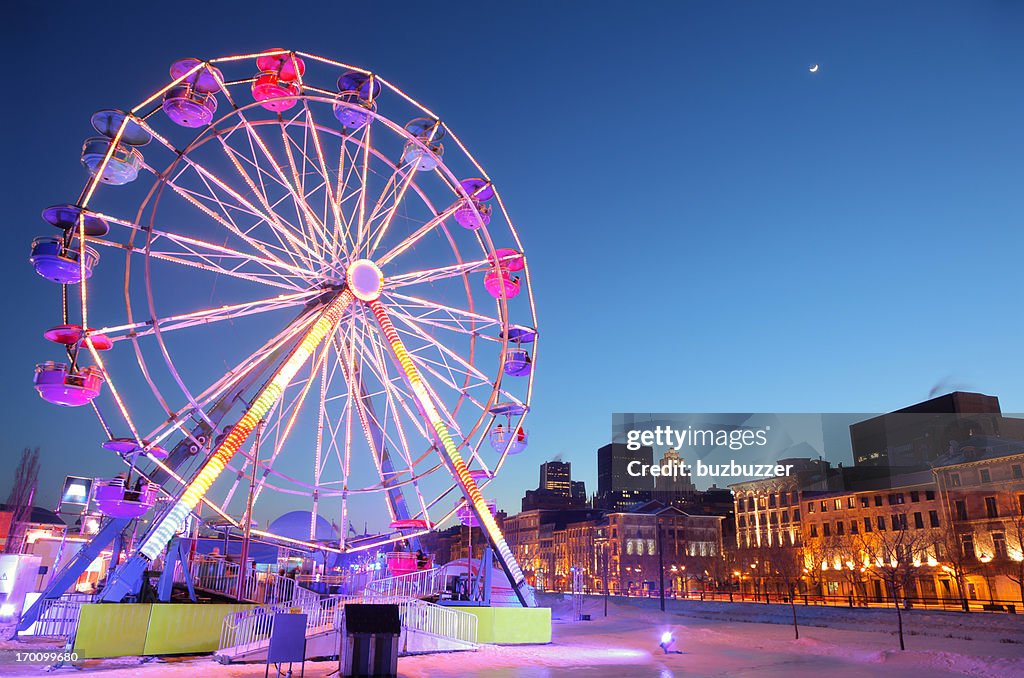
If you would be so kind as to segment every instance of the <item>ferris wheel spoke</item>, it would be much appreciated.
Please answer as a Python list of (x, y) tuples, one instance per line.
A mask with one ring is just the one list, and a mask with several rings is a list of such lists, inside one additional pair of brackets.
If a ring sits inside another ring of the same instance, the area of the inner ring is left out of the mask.
[[(303, 106), (306, 122), (306, 128), (312, 140), (318, 166), (324, 181), (324, 186), (326, 201), (329, 207), (335, 228), (330, 233), (328, 241), (330, 245), (329, 257), (333, 260), (342, 253), (347, 254), (348, 250), (345, 242), (338, 238), (342, 216), (338, 197), (332, 187), (330, 179), (331, 174), (328, 170), (324, 150), (317, 127), (310, 109), (308, 100), (303, 99)], [(339, 180), (341, 176), (341, 168), (339, 165), (338, 172)], [(344, 140), (341, 145), (344, 149)], [(328, 222), (325, 216), (324, 223)]]
[[(325, 167), (323, 175), (316, 175), (323, 180), (309, 192), (306, 188), (305, 181), (307, 164), (315, 172), (319, 172), (309, 161), (308, 151), (305, 147), (299, 148), (296, 142), (289, 133), (290, 124), (281, 124), (282, 143), (291, 173), (295, 193), (300, 200), (299, 222), (304, 224), (309, 242), (317, 244), (319, 255), (323, 260), (331, 260), (329, 249), (331, 230), (327, 228), (327, 217), (321, 218), (315, 213), (309, 202), (310, 197), (321, 187), (328, 189), (330, 183)], [(302, 123), (303, 138), (304, 147), (309, 135), (309, 128)], [(302, 165), (301, 171), (296, 159), (295, 149), (299, 151)]]
[(291, 294), (283, 294), (268, 298), (169, 316), (132, 323), (101, 328), (95, 332), (107, 335), (115, 342), (125, 339), (144, 337), (156, 332), (155, 326), (162, 333), (215, 323), (305, 305), (312, 299), (322, 294), (323, 290), (309, 290)]
[(213, 425), (205, 413), (206, 408), (217, 401), (238, 384), (253, 370), (265, 361), (272, 359), (283, 347), (309, 328), (315, 320), (315, 314), (304, 314), (272, 337), (256, 350), (238, 362), (234, 366), (195, 397), (185, 406), (170, 414), (169, 418), (150, 432), (145, 438), (158, 445), (168, 437), (180, 429), (192, 419), (201, 418)]
[[(302, 229), (291, 225), (281, 219), (279, 212), (272, 207), (270, 199), (256, 184), (241, 164), (237, 151), (231, 147), (223, 137), (218, 136), (222, 149), (241, 179), (249, 188), (263, 207), (261, 211), (254, 206), (250, 206), (267, 225), (290, 245), (297, 256), (305, 256), (307, 265), (311, 265), (315, 259), (322, 266), (326, 266), (326, 260), (308, 242), (312, 239)], [(310, 222), (322, 228), (309, 206), (297, 190), (285, 177), (273, 155), (242, 113), (239, 113), (249, 137), (261, 150), (270, 165), (274, 167), (280, 181), (291, 198), (300, 217), (304, 215)], [(303, 237), (299, 237), (296, 233), (302, 233)]]
[[(374, 259), (378, 266), (383, 267), (408, 250), (425, 237), (431, 233), (453, 215), (458, 206), (454, 204), (433, 217), (383, 255)], [(372, 257), (372, 251), (367, 255)]]
[[(368, 236), (366, 253), (368, 257), (376, 249), (385, 235), (416, 173), (416, 167), (403, 162), (396, 165), (367, 220), (366, 228)], [(374, 230), (374, 224), (379, 221), (379, 225)]]
[(94, 214), (111, 224), (116, 224), (136, 233), (147, 234), (151, 239), (151, 243), (167, 240), (181, 248), (181, 252), (163, 251), (156, 251), (156, 254), (170, 257), (175, 255), (195, 257), (212, 264), (217, 258), (257, 264), (269, 272), (278, 274), (283, 280), (290, 280), (286, 274), (303, 278), (314, 277), (312, 269), (299, 267), (285, 262), (275, 257), (259, 256), (232, 248), (170, 231), (149, 226), (143, 226), (135, 222), (100, 213)]
[[(273, 256), (263, 243), (248, 236), (234, 221), (230, 211), (237, 210), (249, 214), (270, 225), (274, 226), (274, 220), (269, 214), (260, 210), (191, 155), (177, 148), (144, 121), (138, 121), (154, 139), (178, 156), (185, 164), (172, 176), (167, 176), (147, 167), (157, 178), (163, 180), (177, 194), (226, 229), (266, 256)], [(208, 193), (201, 194), (180, 184), (181, 180), (186, 176), (186, 170), (193, 172)], [(222, 214), (218, 214), (201, 202), (198, 196), (209, 200), (219, 207)], [(218, 197), (215, 185), (227, 198)], [(275, 214), (275, 210), (270, 210), (270, 214)]]
[(382, 294), (392, 312), (400, 313), (410, 322), (460, 333), (486, 340), (501, 343), (499, 331), (488, 335), (487, 330), (491, 328), (502, 328), (501, 320), (469, 310), (443, 304), (418, 297), (414, 297), (396, 292)]
[(446, 279), (466, 276), (473, 273), (488, 271), (493, 268), (492, 259), (482, 259), (408, 273), (388, 276), (385, 281), (385, 290), (392, 290), (406, 286), (430, 283)]
[[(319, 221), (303, 197), (299, 195), (297, 184), (293, 185), (283, 171), (282, 166), (275, 158), (264, 140), (256, 130), (256, 124), (246, 115), (245, 107), (240, 107), (228, 93), (228, 100), (234, 109), (240, 123), (245, 130), (250, 140), (250, 144), (255, 144), (260, 150), (262, 155), (274, 170), (277, 180), (291, 196), (297, 211), (302, 214), (325, 235), (324, 224)], [(243, 179), (264, 204), (268, 203), (266, 194), (258, 190), (242, 167), (238, 163), (233, 151), (227, 143), (222, 140), (222, 147)], [(299, 244), (288, 229), (283, 229), (282, 234), (295, 245), (313, 254), (306, 243)], [(284, 123), (259, 121), (263, 124), (279, 124), (285, 139), (285, 149), (288, 150), (288, 137)], [(319, 255), (313, 255), (324, 266), (328, 263)], [(254, 164), (260, 166), (255, 157), (255, 149), (253, 149)], [(278, 227), (272, 220), (268, 220), (268, 224)], [(274, 210), (268, 210), (273, 215)], [(323, 178), (327, 180), (326, 173)]]
[(363, 133), (360, 145), (363, 157), (360, 166), (361, 185), (362, 189), (359, 195), (358, 206), (357, 231), (356, 242), (354, 252), (362, 251), (366, 233), (366, 208), (368, 180), (371, 156), (370, 150), (371, 136), (371, 130), (375, 119), (371, 116), (363, 127)]

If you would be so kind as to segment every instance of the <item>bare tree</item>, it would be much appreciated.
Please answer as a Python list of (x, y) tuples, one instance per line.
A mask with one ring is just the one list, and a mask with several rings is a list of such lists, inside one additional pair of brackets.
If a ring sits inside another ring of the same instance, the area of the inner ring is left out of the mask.
[(860, 535), (862, 544), (868, 559), (868, 568), (884, 582), (893, 599), (893, 603), (897, 614), (899, 643), (901, 651), (905, 649), (902, 613), (902, 604), (917, 575), (922, 559), (926, 558), (926, 551), (931, 542), (926, 534), (920, 531), (907, 529), (906, 513), (894, 513), (893, 518), (893, 529)]
[(1000, 573), (1004, 575), (1011, 581), (1017, 584), (1022, 605), (1024, 605), (1024, 500), (1016, 507), (1008, 524), (1004, 524), (1007, 529), (1007, 537), (1009, 542), (1006, 556), (1000, 560)]
[(6, 509), (12, 514), (11, 525), (5, 547), (5, 553), (20, 553), (26, 529), (31, 516), (34, 497), (38, 482), (39, 458), (39, 448), (31, 449), (25, 448), (22, 453), (20, 461), (15, 471), (13, 484), (6, 503)]
[(764, 548), (762, 552), (763, 559), (763, 566), (782, 588), (791, 607), (792, 616), (795, 638), (799, 640), (799, 629), (797, 620), (795, 600), (804, 571), (804, 556), (801, 549), (796, 546), (776, 545)]
[(954, 521), (947, 521), (940, 527), (931, 531), (932, 538), (938, 559), (947, 563), (948, 570), (952, 575), (955, 582), (963, 611), (969, 612), (970, 608), (968, 603), (966, 586), (968, 575), (978, 573), (981, 564), (973, 550), (968, 552), (964, 549), (962, 534), (958, 532)]

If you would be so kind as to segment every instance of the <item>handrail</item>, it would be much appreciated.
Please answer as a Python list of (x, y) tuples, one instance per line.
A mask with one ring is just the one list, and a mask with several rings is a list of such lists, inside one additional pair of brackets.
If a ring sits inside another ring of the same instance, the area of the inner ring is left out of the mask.
[(315, 602), (306, 601), (298, 605), (267, 605), (226, 615), (223, 622), (217, 652), (231, 649), (238, 653), (261, 649), (268, 643), (272, 634), (275, 615), (297, 607), (307, 615), (307, 635), (332, 631), (340, 631), (344, 623), (344, 607), (349, 604), (366, 603), (388, 603), (397, 604), (403, 630), (415, 630), (458, 641), (471, 646), (477, 645), (478, 621), (476, 615), (414, 598), (399, 598), (383, 595), (363, 596), (333, 596), (320, 599)]
[(95, 596), (84, 594), (66, 594), (59, 598), (41, 600), (37, 620), (27, 630), (19, 632), (19, 635), (32, 636), (65, 637), (69, 638), (75, 635), (79, 621), (81, 606), (92, 602)]
[(443, 568), (431, 568), (371, 581), (366, 586), (366, 590), (373, 595), (380, 595), (404, 598), (419, 598), (426, 597), (440, 593), (444, 588)]

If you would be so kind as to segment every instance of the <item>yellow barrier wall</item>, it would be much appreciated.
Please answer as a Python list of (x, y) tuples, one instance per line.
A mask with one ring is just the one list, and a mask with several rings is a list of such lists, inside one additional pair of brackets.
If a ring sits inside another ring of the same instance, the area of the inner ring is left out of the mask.
[(162, 603), (153, 605), (142, 655), (158, 655), (214, 652), (217, 648), (224, 618), (228, 614), (256, 607), (250, 604), (187, 604)]
[(147, 630), (152, 604), (84, 604), (82, 608), (73, 651), (81, 658), (93, 658), (143, 655), (146, 642)]
[(483, 643), (510, 644), (534, 644), (551, 642), (551, 608), (491, 607), (460, 607), (452, 608), (474, 614), (478, 619), (478, 642)]

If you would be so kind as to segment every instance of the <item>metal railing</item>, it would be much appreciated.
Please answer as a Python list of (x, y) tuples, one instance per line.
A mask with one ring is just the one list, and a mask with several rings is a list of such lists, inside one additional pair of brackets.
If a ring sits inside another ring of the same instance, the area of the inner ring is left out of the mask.
[(438, 594), (444, 590), (444, 570), (440, 568), (433, 568), (375, 580), (368, 583), (365, 589), (366, 593), (370, 595), (398, 598), (422, 598)]
[(383, 595), (362, 596), (334, 596), (295, 605), (269, 605), (226, 615), (223, 622), (217, 653), (237, 655), (267, 647), (272, 634), (275, 615), (297, 608), (307, 615), (306, 631), (308, 636), (331, 631), (340, 632), (344, 625), (344, 609), (347, 604), (370, 603), (397, 603), (403, 631), (414, 630), (476, 646), (478, 634), (478, 618), (473, 614), (413, 598), (402, 599)]
[[(318, 595), (299, 586), (295, 579), (271, 573), (249, 569), (242, 583), (241, 598), (247, 601), (268, 605), (292, 602), (299, 598), (319, 599)], [(238, 585), (240, 565), (220, 558), (198, 557), (191, 563), (189, 570), (195, 587), (207, 591), (235, 598), (239, 592)], [(174, 581), (183, 582), (184, 578), (180, 563), (178, 563)]]
[(36, 622), (26, 630), (18, 634), (26, 636), (71, 637), (76, 633), (82, 605), (93, 602), (94, 596), (82, 594), (67, 594), (57, 599), (45, 599), (40, 602), (39, 614)]
[[(1020, 613), (1024, 608), (1020, 599), (962, 599), (954, 596), (928, 597), (909, 595), (900, 598), (902, 606), (907, 609), (940, 610), (944, 611)], [(665, 598), (675, 600), (772, 604), (789, 604), (789, 597), (785, 592), (775, 591), (708, 590), (702, 591), (665, 591)], [(807, 606), (858, 608), (893, 608), (893, 598), (888, 594), (826, 595), (798, 592), (793, 597), (796, 605)], [(659, 590), (617, 591), (613, 589), (609, 595), (613, 597), (630, 598), (659, 598)], [(599, 597), (603, 595), (602, 591), (590, 590), (584, 594)], [(550, 589), (547, 593), (567, 593), (559, 589)]]

